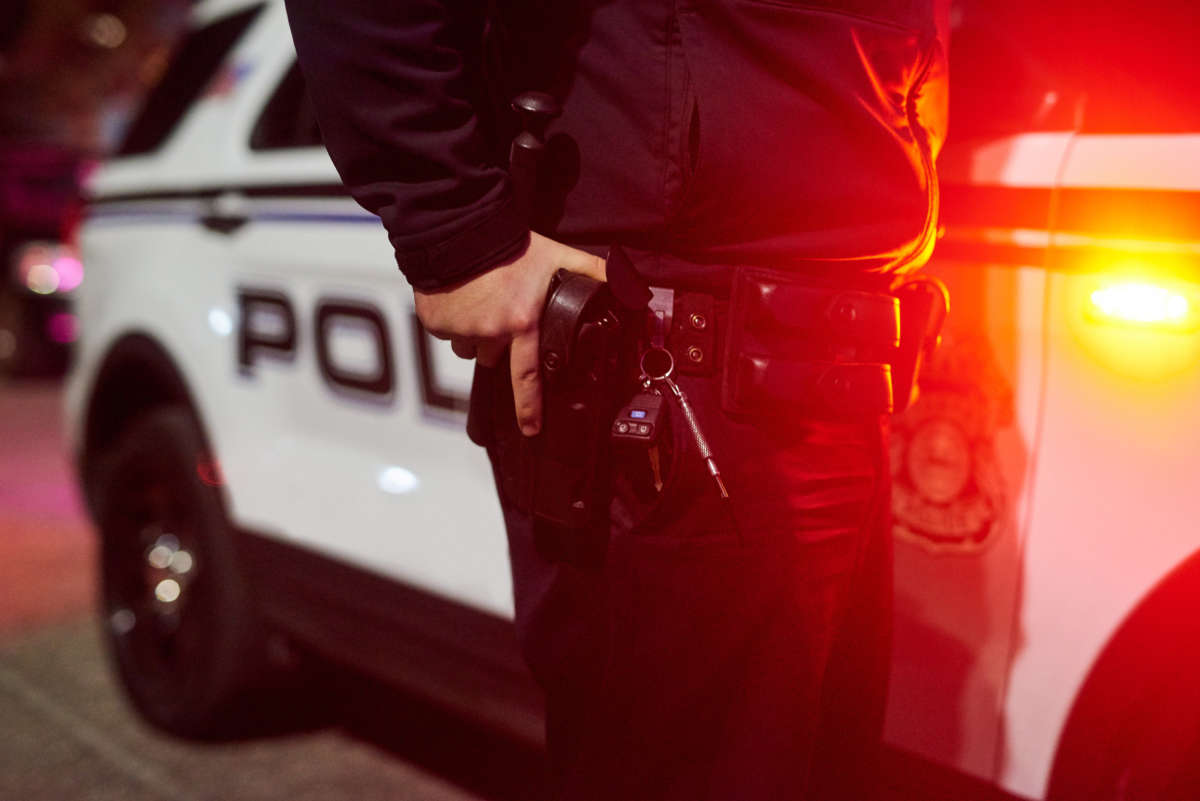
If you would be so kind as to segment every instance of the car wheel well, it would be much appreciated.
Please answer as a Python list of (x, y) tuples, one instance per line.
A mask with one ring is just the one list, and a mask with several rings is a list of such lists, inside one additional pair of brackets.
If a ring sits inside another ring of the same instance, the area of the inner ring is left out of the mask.
[(1193, 770), (1188, 766), (1200, 749), (1200, 687), (1193, 678), (1200, 669), (1200, 571), (1200, 551), (1196, 551), (1159, 582), (1129, 614), (1101, 652), (1073, 704), (1058, 745), (1047, 794), (1052, 801), (1101, 801), (1120, 797), (1157, 798), (1159, 794), (1125, 794), (1131, 781), (1141, 781), (1143, 792), (1152, 786), (1164, 786)]
[(97, 374), (88, 401), (80, 462), (80, 473), (89, 507), (94, 507), (95, 470), (129, 427), (155, 409), (168, 406), (178, 406), (190, 413), (202, 432), (192, 393), (177, 366), (164, 348), (148, 335), (136, 333), (125, 336), (111, 348)]

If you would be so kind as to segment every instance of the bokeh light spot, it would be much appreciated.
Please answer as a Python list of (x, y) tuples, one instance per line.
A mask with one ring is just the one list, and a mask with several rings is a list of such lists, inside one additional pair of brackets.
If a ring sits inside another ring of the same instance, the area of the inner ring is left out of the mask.
[(155, 589), (155, 596), (157, 600), (163, 603), (173, 603), (180, 597), (182, 590), (180, 584), (174, 579), (164, 579), (158, 583)]
[(30, 265), (25, 275), (25, 283), (28, 289), (38, 294), (51, 294), (58, 290), (60, 283), (60, 276), (49, 263), (42, 262)]
[(112, 614), (110, 618), (110, 625), (113, 632), (119, 636), (124, 635), (131, 631), (136, 624), (136, 616), (130, 609), (119, 609)]
[(67, 292), (74, 290), (83, 282), (84, 270), (81, 260), (73, 255), (57, 255), (50, 265), (58, 275), (59, 279), (58, 291)]

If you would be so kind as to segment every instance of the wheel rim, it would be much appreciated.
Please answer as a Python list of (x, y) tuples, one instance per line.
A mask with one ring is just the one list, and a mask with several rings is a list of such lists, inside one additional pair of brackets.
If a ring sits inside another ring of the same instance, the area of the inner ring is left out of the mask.
[(129, 481), (116, 499), (104, 546), (104, 596), (107, 621), (122, 669), (136, 678), (131, 684), (147, 703), (162, 710), (171, 709), (185, 701), (195, 676), (203, 670), (203, 628), (209, 623), (203, 610), (205, 594), (199, 555), (198, 520), (179, 499), (188, 493), (174, 493), (162, 477), (142, 476), (143, 481)]

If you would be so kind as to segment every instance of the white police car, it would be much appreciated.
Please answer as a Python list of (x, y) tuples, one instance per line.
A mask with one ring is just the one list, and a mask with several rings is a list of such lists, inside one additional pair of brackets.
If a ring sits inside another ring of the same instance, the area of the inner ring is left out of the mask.
[[(926, 371), (920, 402), (895, 423), (896, 639), (887, 733), (892, 780), (922, 787), (922, 797), (1098, 799), (1195, 798), (1200, 784), (1200, 528), (1193, 515), (1200, 441), (1200, 197), (1200, 75), (1190, 52), (1191, 11), (1182, 1), (1075, 7), (1075, 0), (1030, 4), (961, 0), (954, 10), (952, 134), (942, 160), (944, 235), (929, 270), (950, 284), (954, 305), (942, 350)], [(421, 331), (381, 227), (346, 196), (323, 150), (303, 89), (281, 4), (220, 0), (195, 7), (193, 28), (117, 157), (95, 176), (81, 242), (88, 274), (77, 304), (82, 333), (68, 394), (68, 421), (84, 487), (100, 530), (106, 618), (118, 670), (139, 711), (166, 729), (198, 735), (219, 729), (276, 633), (536, 739), (540, 712), (506, 623), (512, 607), (501, 521), (485, 456), (461, 431), (470, 366)]]

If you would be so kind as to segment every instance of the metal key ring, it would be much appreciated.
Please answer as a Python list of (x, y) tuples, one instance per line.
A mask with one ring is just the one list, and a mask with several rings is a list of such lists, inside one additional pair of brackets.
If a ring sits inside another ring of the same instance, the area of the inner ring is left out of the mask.
[(670, 377), (674, 368), (674, 360), (672, 355), (667, 349), (656, 346), (651, 346), (641, 355), (640, 364), (643, 375), (651, 381), (663, 381)]

